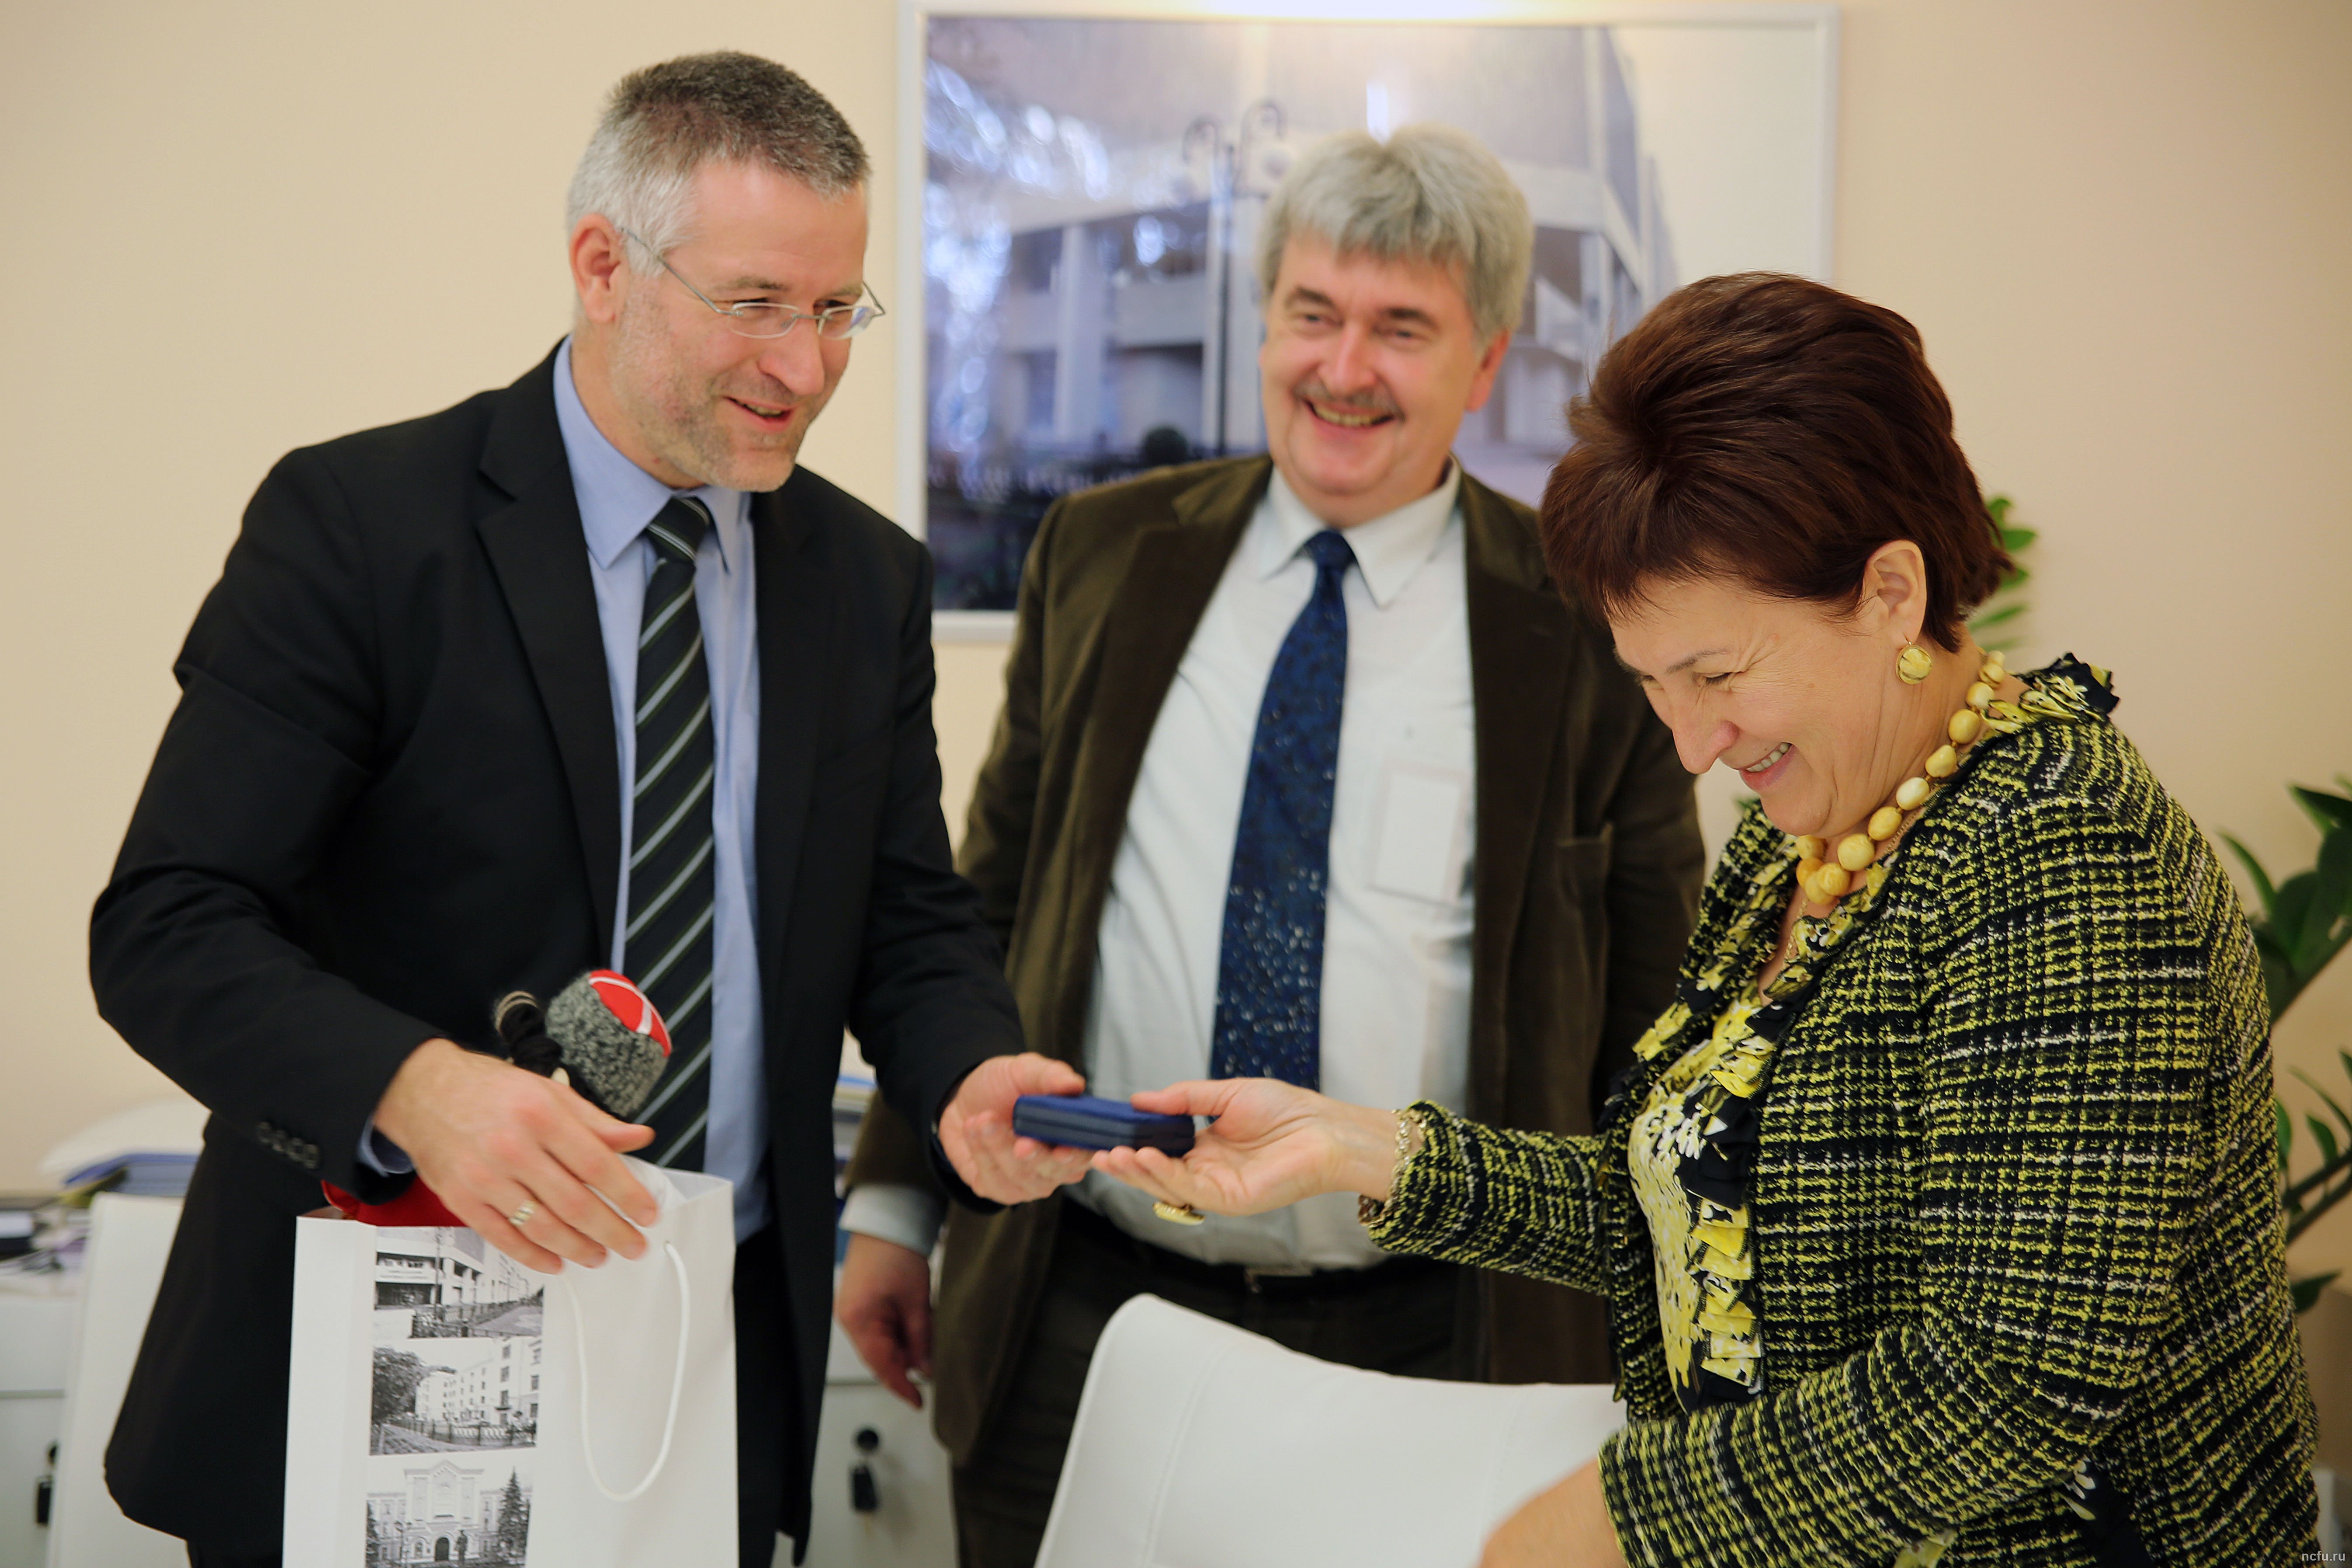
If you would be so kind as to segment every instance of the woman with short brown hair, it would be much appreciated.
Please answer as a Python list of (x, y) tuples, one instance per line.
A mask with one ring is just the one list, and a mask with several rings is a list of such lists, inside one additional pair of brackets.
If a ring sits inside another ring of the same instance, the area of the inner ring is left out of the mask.
[(1589, 1139), (1483, 1128), (1430, 1104), (1373, 1111), (1262, 1079), (1178, 1084), (1137, 1104), (1216, 1117), (1181, 1163), (1142, 1150), (1097, 1155), (1097, 1165), (1171, 1204), (1246, 1214), (1320, 1192), (1355, 1190), (1382, 1246), (1537, 1276), (1605, 1294), (1629, 1424), (1593, 1463), (1531, 1502), (1488, 1542), (1489, 1568), (1540, 1563), (2191, 1565), (2288, 1563), (2314, 1548), (2313, 1420), (2285, 1277), (2261, 972), (2234, 893), (2201, 836), (2107, 717), (2116, 701), (2105, 672), (2071, 658), (2013, 674), (1965, 626), (2008, 567), (1914, 328), (1894, 313), (1805, 279), (1758, 275), (1705, 279), (1666, 299), (1605, 357), (1545, 498), (1546, 542), (1557, 578), (1599, 608), (1694, 772), (1729, 764), (1757, 795), (1713, 874), (1675, 1003), (1642, 1041)]

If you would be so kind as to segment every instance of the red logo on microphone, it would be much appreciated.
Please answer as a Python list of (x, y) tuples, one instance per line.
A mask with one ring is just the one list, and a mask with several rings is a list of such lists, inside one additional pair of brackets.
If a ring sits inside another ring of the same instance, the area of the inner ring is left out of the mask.
[(667, 1028), (651, 1001), (635, 983), (623, 974), (608, 970), (594, 970), (586, 976), (591, 986), (608, 1010), (631, 1031), (652, 1037), (667, 1058), (672, 1049)]

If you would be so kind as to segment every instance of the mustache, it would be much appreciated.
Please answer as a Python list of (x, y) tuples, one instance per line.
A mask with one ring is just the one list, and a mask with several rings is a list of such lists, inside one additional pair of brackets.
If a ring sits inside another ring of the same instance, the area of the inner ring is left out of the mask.
[(1318, 380), (1300, 384), (1294, 387), (1294, 396), (1328, 406), (1343, 413), (1374, 416), (1400, 416), (1402, 411), (1394, 401), (1384, 393), (1342, 396), (1332, 393)]

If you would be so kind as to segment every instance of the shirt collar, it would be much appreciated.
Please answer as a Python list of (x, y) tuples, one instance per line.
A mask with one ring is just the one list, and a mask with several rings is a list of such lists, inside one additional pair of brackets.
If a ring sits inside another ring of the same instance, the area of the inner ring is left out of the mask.
[(569, 337), (559, 348), (554, 372), (557, 418), (572, 478), (585, 539), (591, 556), (600, 570), (607, 570), (642, 534), (645, 528), (675, 496), (699, 497), (710, 510), (722, 572), (740, 551), (730, 548), (732, 538), (747, 518), (748, 495), (713, 485), (676, 491), (640, 468), (611, 443), (586, 411), (572, 379)]
[[(1346, 529), (1344, 533), (1375, 605), (1385, 609), (1436, 551), (1454, 515), (1460, 488), (1460, 463), (1449, 458), (1445, 476), (1433, 490), (1388, 513)], [(1266, 500), (1276, 526), (1262, 536), (1256, 572), (1261, 578), (1270, 577), (1295, 558), (1309, 538), (1329, 526), (1301, 501), (1277, 468), (1270, 479)]]

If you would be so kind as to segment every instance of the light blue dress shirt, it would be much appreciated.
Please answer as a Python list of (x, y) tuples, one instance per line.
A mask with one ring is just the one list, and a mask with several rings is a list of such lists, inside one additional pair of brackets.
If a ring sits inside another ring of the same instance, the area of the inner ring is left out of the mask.
[[(716, 750), (714, 971), (707, 1171), (733, 1182), (736, 1237), (745, 1241), (768, 1222), (768, 1193), (759, 1175), (767, 1141), (761, 980), (757, 965), (755, 820), (760, 702), (753, 541), (747, 493), (709, 486), (678, 493), (638, 467), (612, 445), (589, 416), (573, 384), (568, 339), (555, 364), (556, 413), (572, 474), (594, 584), (612, 701), (619, 770), (621, 856), (615, 909), (628, 910), (637, 649), (645, 594), (656, 560), (643, 530), (677, 493), (705, 500), (715, 521), (697, 551), (696, 591), (711, 688)], [(625, 973), (625, 920), (616, 920), (610, 964)]]
[[(760, 704), (753, 541), (745, 492), (708, 486), (679, 493), (648, 474), (614, 447), (587, 414), (573, 384), (568, 339), (558, 351), (554, 379), (557, 418), (573, 482), (596, 599), (611, 698), (619, 768), (620, 856), (615, 909), (628, 910), (637, 649), (645, 592), (656, 561), (643, 530), (677, 494), (694, 495), (707, 503), (714, 521), (697, 552), (696, 593), (712, 695), (716, 766), (713, 805), (715, 897), (711, 1052), (705, 1169), (733, 1183), (735, 1235), (740, 1244), (768, 1223), (769, 1195), (760, 1174), (767, 1141), (761, 979), (757, 966), (755, 819)], [(361, 1150), (362, 1161), (386, 1175), (414, 1169), (402, 1150), (374, 1131), (372, 1119)], [(625, 919), (619, 919), (606, 963), (626, 973)]]

